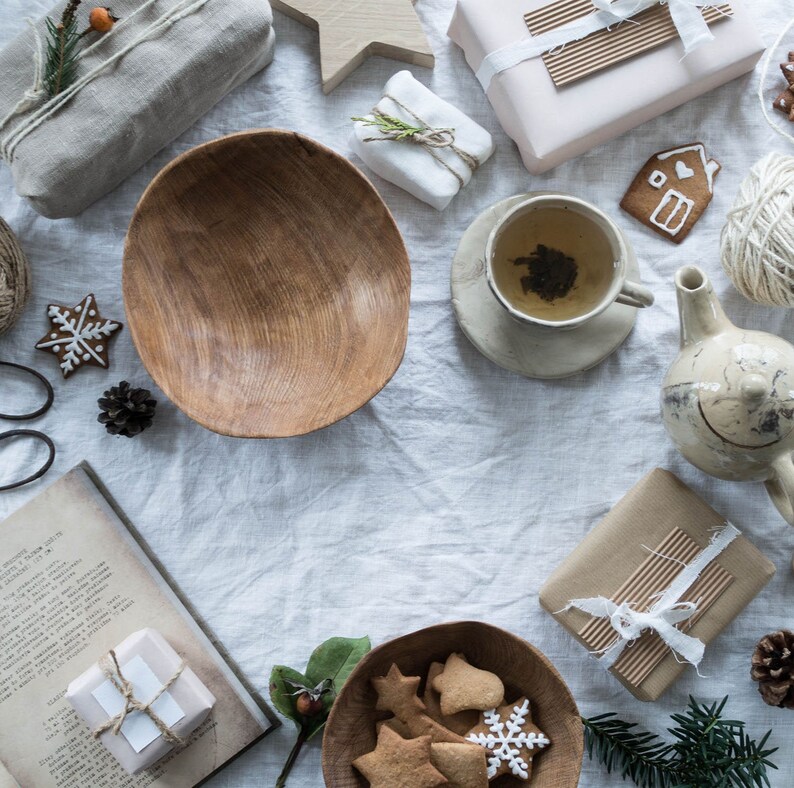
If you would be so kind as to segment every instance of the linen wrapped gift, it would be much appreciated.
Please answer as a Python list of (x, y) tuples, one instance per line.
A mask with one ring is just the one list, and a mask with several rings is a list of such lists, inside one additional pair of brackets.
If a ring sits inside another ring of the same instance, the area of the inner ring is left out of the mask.
[(499, 0), (458, 0), (448, 35), (464, 50), (469, 65), (474, 69), (506, 133), (517, 143), (525, 165), (531, 173), (542, 173), (665, 112), (752, 70), (764, 49), (742, 0), (712, 7), (704, 0), (615, 0)]
[[(387, 82), (381, 99), (370, 114), (356, 121), (350, 143), (353, 150), (374, 172), (439, 210), (445, 209), (454, 196), (470, 181), (473, 174), (492, 154), (494, 149), (491, 135), (462, 112), (436, 95), (413, 77), (409, 71), (400, 71)], [(381, 130), (376, 123), (378, 118), (385, 120), (390, 117), (399, 119), (419, 132), (405, 136), (398, 127), (389, 132)]]
[[(0, 53), (0, 156), (10, 165), (16, 188), (40, 213), (51, 218), (74, 216), (111, 190), (215, 105), (226, 94), (270, 62), (273, 51), (272, 13), (266, 0), (113, 0), (112, 10), (121, 19), (105, 35), (84, 38), (75, 83), (54, 98), (47, 99), (36, 76), (36, 60), (46, 36), (44, 19), (24, 31)], [(50, 12), (51, 19), (60, 20), (63, 2)], [(78, 9), (78, 24), (85, 26), (83, 6)]]
[(657, 468), (632, 488), (550, 577), (540, 592), (540, 603), (640, 700), (655, 701), (689, 664), (698, 665), (707, 646), (744, 608), (773, 577), (775, 566), (730, 524), (671, 473)]
[(128, 773), (136, 774), (151, 766), (187, 737), (208, 715), (217, 700), (158, 631), (148, 628), (134, 633), (68, 685), (66, 697), (78, 713)]

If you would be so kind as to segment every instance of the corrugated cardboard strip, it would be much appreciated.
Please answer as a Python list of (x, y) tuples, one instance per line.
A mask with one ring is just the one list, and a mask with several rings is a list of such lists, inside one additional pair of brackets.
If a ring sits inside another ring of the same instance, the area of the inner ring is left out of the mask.
[[(678, 34), (667, 5), (660, 5), (639, 14), (630, 21), (618, 25), (609, 30), (599, 31), (579, 41), (572, 42), (556, 52), (543, 55), (543, 59), (554, 82), (559, 88), (678, 38)], [(531, 34), (535, 36), (562, 26), (593, 12), (594, 8), (590, 0), (560, 0), (547, 6), (526, 14), (524, 18)], [(701, 12), (710, 25), (734, 15), (730, 5), (726, 3), (718, 6), (704, 7)]]
[[(702, 550), (697, 543), (679, 528), (674, 528), (611, 598), (617, 604), (628, 602), (637, 609), (648, 610), (655, 601), (654, 595), (664, 592), (683, 568), (682, 564), (689, 564)], [(612, 669), (632, 685), (639, 685), (662, 660), (669, 649), (659, 636), (651, 631), (645, 631), (640, 638), (625, 649)], [(690, 619), (677, 625), (679, 629), (686, 630), (692, 627), (733, 581), (733, 577), (718, 564), (713, 562), (706, 568), (680, 601), (698, 603), (698, 610)], [(607, 619), (593, 619), (578, 632), (580, 636), (593, 651), (602, 651), (615, 642), (616, 634)]]

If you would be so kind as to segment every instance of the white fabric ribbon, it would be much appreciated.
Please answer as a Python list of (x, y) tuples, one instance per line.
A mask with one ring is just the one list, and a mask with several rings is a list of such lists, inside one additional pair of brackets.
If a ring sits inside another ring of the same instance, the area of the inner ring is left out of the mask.
[(646, 611), (635, 610), (628, 601), (620, 604), (601, 596), (593, 598), (571, 600), (564, 610), (576, 608), (596, 618), (608, 619), (617, 636), (614, 642), (602, 652), (599, 662), (607, 669), (612, 667), (629, 644), (638, 639), (643, 632), (650, 630), (656, 632), (667, 646), (682, 659), (695, 666), (699, 665), (706, 648), (702, 641), (679, 630), (675, 625), (691, 618), (698, 610), (698, 602), (680, 602), (681, 598), (697, 580), (705, 568), (723, 552), (740, 533), (732, 524), (727, 523), (714, 536), (707, 547), (702, 551), (676, 576), (667, 590), (657, 595), (657, 601)]
[(592, 13), (569, 24), (534, 37), (528, 37), (512, 43), (486, 55), (476, 73), (477, 77), (485, 91), (496, 75), (523, 62), (582, 39), (596, 32), (610, 28), (614, 25), (631, 20), (636, 15), (657, 5), (669, 5), (672, 19), (684, 46), (685, 55), (714, 38), (701, 12), (702, 8), (715, 5), (711, 0), (610, 0), (591, 0), (594, 8)]

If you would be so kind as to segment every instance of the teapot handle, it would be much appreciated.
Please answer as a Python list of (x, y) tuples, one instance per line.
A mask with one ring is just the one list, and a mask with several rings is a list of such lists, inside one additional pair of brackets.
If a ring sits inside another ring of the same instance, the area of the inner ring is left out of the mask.
[(772, 501), (782, 516), (790, 525), (794, 525), (794, 461), (791, 453), (786, 452), (771, 464), (775, 475), (764, 483)]

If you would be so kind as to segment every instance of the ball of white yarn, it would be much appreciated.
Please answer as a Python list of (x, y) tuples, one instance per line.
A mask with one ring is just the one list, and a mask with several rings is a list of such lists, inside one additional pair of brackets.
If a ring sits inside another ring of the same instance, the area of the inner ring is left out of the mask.
[(776, 153), (771, 153), (755, 164), (742, 184), (734, 205), (729, 213), (721, 237), (721, 259), (724, 270), (738, 290), (747, 298), (758, 303), (776, 306), (794, 307), (794, 157)]

